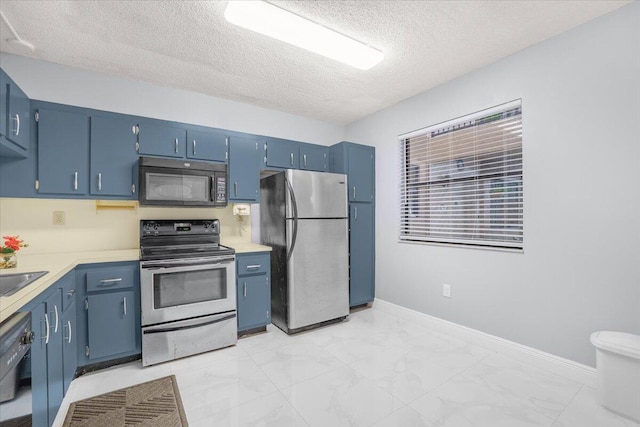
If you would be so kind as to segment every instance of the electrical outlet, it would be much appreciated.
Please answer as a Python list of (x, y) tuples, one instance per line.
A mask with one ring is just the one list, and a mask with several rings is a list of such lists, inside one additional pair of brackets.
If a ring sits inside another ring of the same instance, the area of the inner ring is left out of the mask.
[(53, 224), (56, 225), (65, 225), (65, 212), (63, 211), (54, 211), (53, 214)]
[(447, 284), (443, 284), (443, 296), (449, 298), (451, 298), (451, 285)]

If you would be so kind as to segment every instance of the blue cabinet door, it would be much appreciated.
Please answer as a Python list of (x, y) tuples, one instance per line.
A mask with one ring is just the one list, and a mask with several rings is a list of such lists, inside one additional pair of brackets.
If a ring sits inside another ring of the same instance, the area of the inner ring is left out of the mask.
[(350, 307), (364, 304), (373, 301), (375, 296), (375, 266), (374, 261), (375, 257), (374, 234), (374, 204), (370, 203), (350, 203), (349, 224), (350, 222), (350, 239), (349, 243), (350, 251)]
[(30, 120), (30, 100), (26, 95), (8, 75), (4, 71), (0, 69), (0, 156), (13, 157), (27, 157), (29, 150)]
[(63, 389), (65, 395), (74, 376), (77, 366), (77, 344), (76, 311), (76, 305), (73, 301), (62, 314), (62, 327), (63, 349), (62, 353), (63, 359)]
[(91, 178), (90, 189), (91, 194), (101, 196), (120, 196), (130, 199), (138, 199), (134, 191), (137, 159), (136, 144), (137, 137), (132, 129), (137, 123), (136, 117), (122, 116), (103, 117), (93, 115), (91, 119), (91, 129), (90, 146), (91, 150), (90, 167)]
[(264, 326), (270, 323), (270, 286), (268, 276), (264, 275), (237, 277), (237, 301), (238, 331), (241, 331)]
[(184, 158), (186, 154), (186, 130), (179, 126), (158, 120), (146, 119), (139, 119), (138, 134), (139, 150), (139, 154), (169, 157)]
[(349, 201), (372, 202), (374, 198), (375, 164), (374, 151), (373, 147), (369, 147), (353, 144), (347, 145), (349, 194)]
[(187, 130), (187, 146), (186, 150), (187, 158), (202, 160), (206, 160), (226, 163), (228, 156), (227, 148), (228, 144), (227, 136), (223, 133), (211, 131), (197, 130)]
[(238, 137), (229, 137), (229, 165), (228, 169), (229, 177), (229, 200), (241, 202), (257, 202), (259, 199), (259, 181), (260, 177), (258, 144), (255, 139)]
[(122, 291), (118, 292), (92, 295), (87, 296), (88, 307), (87, 311), (88, 321), (88, 335), (89, 359), (98, 359), (107, 356), (130, 352), (136, 349), (136, 312), (134, 308), (135, 296), (133, 291)]
[(28, 150), (29, 146), (30, 100), (26, 95), (13, 81), (9, 80), (8, 91), (8, 116), (6, 137), (23, 149)]
[(88, 193), (89, 185), (89, 117), (85, 114), (45, 108), (38, 108), (39, 117), (38, 126), (38, 175), (39, 187), (38, 192), (42, 194), (66, 194), (83, 195)]
[(49, 337), (47, 347), (47, 378), (48, 400), (48, 413), (49, 425), (53, 422), (63, 399), (64, 393), (63, 360), (63, 343), (62, 338), (63, 334), (62, 319), (62, 299), (60, 289), (56, 289), (45, 301), (46, 308), (46, 312), (49, 322)]
[(47, 322), (45, 321), (46, 307), (45, 301), (32, 308), (31, 312), (32, 318), (32, 330), (34, 333), (34, 341), (31, 346), (30, 350), (31, 370), (32, 415), (32, 424), (37, 427), (44, 426), (49, 426), (48, 417), (48, 400), (47, 377)]
[(326, 172), (328, 169), (328, 155), (329, 151), (328, 147), (312, 144), (300, 143), (299, 152), (300, 169), (318, 171)]
[(287, 140), (276, 138), (266, 138), (265, 143), (265, 167), (288, 168), (295, 169), (299, 169), (299, 143), (294, 141)]

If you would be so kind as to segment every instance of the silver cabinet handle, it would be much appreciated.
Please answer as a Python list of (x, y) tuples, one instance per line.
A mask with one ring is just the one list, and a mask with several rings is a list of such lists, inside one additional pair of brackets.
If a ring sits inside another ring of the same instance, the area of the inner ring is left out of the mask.
[(16, 129), (14, 132), (17, 137), (20, 133), (20, 118), (19, 114), (15, 114), (15, 119), (14, 119), (16, 122)]
[(303, 156), (304, 167), (305, 166), (306, 168), (307, 164), (307, 157), (305, 153)]
[(178, 147), (179, 141), (178, 143), (178, 138), (175, 138), (175, 153), (178, 153)]
[(116, 278), (112, 279), (106, 279), (100, 280), (98, 286), (101, 287), (105, 287), (114, 286), (116, 285), (124, 279), (121, 278)]
[(357, 187), (353, 186), (353, 199), (357, 198), (356, 197), (356, 188)]
[(74, 190), (78, 190), (78, 173), (77, 170), (74, 174)]
[(74, 289), (73, 289), (67, 292), (68, 297), (69, 296), (73, 296), (75, 294), (76, 290)]
[(127, 314), (127, 302), (126, 297), (123, 297), (123, 313), (125, 317)]
[(47, 344), (49, 343), (50, 333), (49, 328), (50, 330), (50, 324), (48, 316), (48, 313), (45, 313), (45, 321), (46, 335), (44, 339), (45, 339), (45, 344)]
[(237, 196), (238, 190), (238, 185), (237, 181), (235, 182), (234, 183), (234, 196)]
[(355, 208), (354, 206), (355, 212), (355, 216), (354, 220), (357, 220), (358, 216), (358, 210), (357, 205)]
[(102, 189), (102, 180), (101, 173), (98, 173), (98, 190), (101, 191)]
[(246, 269), (257, 269), (261, 267), (261, 264), (257, 264), (255, 265), (248, 265), (247, 264)]
[(193, 155), (196, 155), (196, 140), (194, 139), (192, 144), (193, 146)]
[(69, 319), (67, 322), (67, 328), (69, 332), (68, 337), (66, 339), (68, 344), (71, 344), (71, 342), (72, 328), (71, 323)]
[(290, 154), (290, 163), (293, 167), (294, 161), (294, 155), (292, 151)]
[(55, 322), (54, 333), (57, 333), (58, 331), (59, 319), (57, 305), (54, 305), (55, 319), (56, 319)]
[(243, 282), (243, 296), (246, 297), (247, 295), (247, 289), (246, 282), (247, 281)]

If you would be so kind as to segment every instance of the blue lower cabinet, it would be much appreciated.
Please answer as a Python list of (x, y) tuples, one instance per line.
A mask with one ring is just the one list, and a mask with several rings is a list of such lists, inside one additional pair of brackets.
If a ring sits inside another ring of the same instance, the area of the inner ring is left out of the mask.
[(34, 333), (34, 341), (31, 346), (30, 350), (31, 370), (32, 402), (32, 425), (35, 427), (49, 426), (48, 405), (47, 366), (47, 344), (46, 339), (48, 332), (47, 326), (48, 321), (45, 321), (46, 311), (46, 306), (45, 302), (41, 302), (31, 309), (32, 321), (32, 330)]
[(91, 295), (87, 297), (88, 339), (88, 359), (99, 359), (109, 356), (134, 351), (136, 347), (135, 312), (133, 305), (135, 301), (134, 291), (119, 292)]
[(237, 307), (238, 329), (239, 333), (258, 328), (263, 328), (271, 323), (271, 313), (270, 308), (271, 300), (270, 277), (270, 253), (252, 253), (250, 254), (237, 254)]
[(78, 307), (77, 312), (77, 351), (78, 367), (140, 354), (141, 348), (139, 262), (123, 262), (121, 263), (107, 263), (79, 266), (76, 271)]
[(66, 394), (71, 382), (74, 378), (77, 365), (77, 344), (76, 311), (76, 304), (74, 300), (65, 310), (62, 319), (62, 330), (63, 348), (62, 352), (63, 358), (63, 376), (64, 394)]
[(64, 393), (63, 362), (63, 329), (62, 325), (63, 319), (61, 290), (55, 285), (55, 290), (47, 293), (30, 304), (29, 309), (32, 315), (32, 329), (34, 333), (34, 341), (31, 347), (32, 403), (32, 425), (36, 427), (46, 427), (52, 424), (63, 399)]

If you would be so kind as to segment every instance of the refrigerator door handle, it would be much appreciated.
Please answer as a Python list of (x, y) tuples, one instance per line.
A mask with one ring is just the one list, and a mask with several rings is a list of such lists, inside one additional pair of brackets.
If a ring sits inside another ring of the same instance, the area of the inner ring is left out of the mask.
[(285, 175), (285, 181), (289, 192), (291, 197), (293, 214), (293, 228), (292, 241), (291, 246), (287, 254), (287, 262), (289, 261), (292, 255), (295, 245), (297, 239), (298, 223), (297, 203), (296, 202), (295, 194), (292, 187), (290, 182)]

